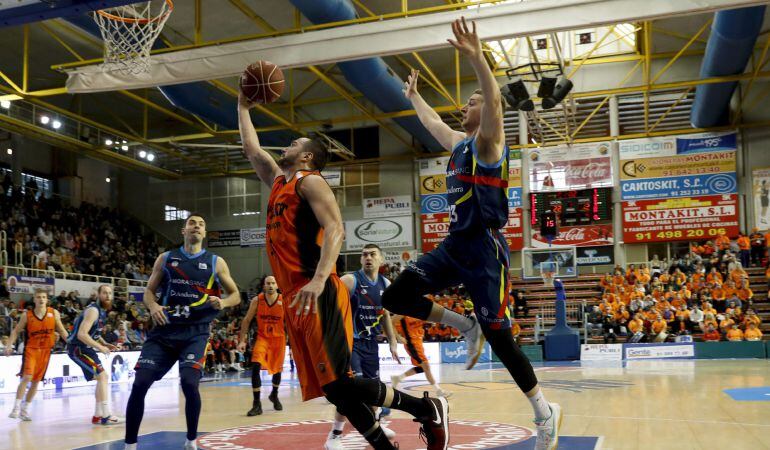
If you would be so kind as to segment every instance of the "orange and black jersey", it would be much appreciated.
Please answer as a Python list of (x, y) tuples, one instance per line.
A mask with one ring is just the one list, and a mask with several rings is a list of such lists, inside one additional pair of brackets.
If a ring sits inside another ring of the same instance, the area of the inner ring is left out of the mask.
[(257, 310), (256, 314), (257, 322), (257, 334), (259, 337), (272, 338), (281, 338), (285, 339), (284, 313), (283, 297), (279, 293), (272, 305), (268, 303), (265, 293), (260, 293), (257, 298)]
[(273, 184), (269, 200), (266, 228), (268, 256), (279, 286), (285, 289), (287, 297), (303, 286), (312, 279), (320, 258), (321, 248), (323, 241), (323, 230), (310, 205), (299, 193), (299, 186), (303, 179), (311, 174), (321, 176), (319, 171), (297, 171), (292, 179), (287, 181), (283, 175), (277, 177)]
[(33, 309), (26, 312), (27, 317), (26, 332), (26, 341), (25, 345), (27, 348), (44, 349), (50, 349), (54, 347), (56, 340), (55, 330), (56, 322), (53, 308), (47, 307), (45, 312), (42, 318), (38, 318), (35, 314)]

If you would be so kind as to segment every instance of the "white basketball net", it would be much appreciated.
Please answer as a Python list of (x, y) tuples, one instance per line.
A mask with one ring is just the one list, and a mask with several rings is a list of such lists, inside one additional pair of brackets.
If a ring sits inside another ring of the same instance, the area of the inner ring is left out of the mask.
[(104, 71), (116, 71), (126, 74), (137, 74), (149, 71), (149, 64), (150, 52), (173, 8), (173, 2), (169, 0), (156, 0), (100, 10), (94, 13), (94, 18), (100, 29), (104, 44), (104, 62), (102, 66)]

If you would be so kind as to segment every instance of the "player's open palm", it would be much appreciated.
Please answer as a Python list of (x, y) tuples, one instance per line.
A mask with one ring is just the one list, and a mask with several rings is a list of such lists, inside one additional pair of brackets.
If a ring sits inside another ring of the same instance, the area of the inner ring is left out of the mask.
[(448, 39), (448, 42), (462, 54), (467, 57), (475, 58), (480, 56), (482, 51), (480, 41), (476, 31), (476, 24), (472, 20), (472, 27), (470, 31), (464, 17), (460, 19), (456, 20), (452, 23), (452, 29), (456, 40)]
[(419, 77), (419, 70), (412, 69), (410, 74), (407, 80), (404, 84), (403, 92), (406, 98), (411, 100), (413, 96), (417, 94), (417, 81)]

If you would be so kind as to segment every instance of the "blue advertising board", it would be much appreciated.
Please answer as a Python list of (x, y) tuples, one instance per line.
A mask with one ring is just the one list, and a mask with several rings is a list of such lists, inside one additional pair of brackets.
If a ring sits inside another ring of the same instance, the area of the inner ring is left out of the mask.
[(737, 193), (737, 178), (735, 172), (722, 173), (705, 175), (691, 175), (674, 177), (654, 178), (621, 181), (621, 200), (635, 200), (701, 196)]

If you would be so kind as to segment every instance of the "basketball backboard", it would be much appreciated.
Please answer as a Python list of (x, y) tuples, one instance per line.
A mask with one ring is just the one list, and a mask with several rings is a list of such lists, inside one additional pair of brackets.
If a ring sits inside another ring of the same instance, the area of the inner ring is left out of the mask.
[(576, 247), (572, 246), (555, 246), (547, 248), (526, 248), (522, 249), (522, 279), (542, 279), (542, 272), (555, 272), (555, 277), (560, 278), (577, 277), (577, 272)]

